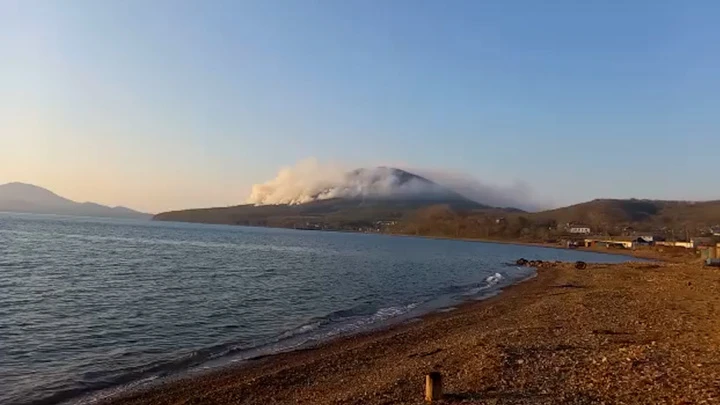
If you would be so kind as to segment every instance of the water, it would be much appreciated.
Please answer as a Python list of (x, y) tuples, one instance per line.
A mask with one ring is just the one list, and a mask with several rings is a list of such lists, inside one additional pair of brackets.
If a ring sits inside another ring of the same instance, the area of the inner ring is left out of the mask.
[(496, 292), (499, 288), (533, 275), (531, 269), (505, 265), (519, 257), (548, 260), (625, 261), (622, 257), (573, 251), (481, 243), (373, 235), (71, 217), (7, 214), (0, 213), (0, 404), (51, 404), (79, 400), (118, 387), (126, 388), (161, 377), (196, 371), (314, 342), (334, 336), (406, 320), (423, 313)]

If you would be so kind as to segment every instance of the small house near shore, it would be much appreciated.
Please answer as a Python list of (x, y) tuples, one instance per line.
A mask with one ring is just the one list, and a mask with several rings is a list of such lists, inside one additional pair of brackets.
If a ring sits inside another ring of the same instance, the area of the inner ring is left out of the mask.
[(588, 238), (584, 239), (585, 246), (588, 247), (598, 246), (610, 248), (620, 248), (631, 249), (640, 246), (652, 246), (664, 239), (665, 238), (649, 235), (635, 235), (631, 236), (624, 236), (597, 238)]
[(595, 247), (618, 248), (630, 249), (635, 246), (636, 242), (633, 240), (625, 238), (626, 239), (585, 239), (584, 243), (586, 247)]
[(693, 248), (693, 246), (692, 242), (680, 241), (659, 241), (654, 244), (658, 246), (678, 247), (689, 248), (687, 249)]
[(567, 231), (572, 234), (589, 234), (591, 233), (591, 229), (589, 226), (579, 225), (570, 225), (567, 227)]
[(696, 248), (703, 247), (711, 247), (709, 246), (715, 247), (716, 243), (717, 243), (714, 237), (695, 237), (697, 238), (692, 238), (691, 241), (692, 247)]

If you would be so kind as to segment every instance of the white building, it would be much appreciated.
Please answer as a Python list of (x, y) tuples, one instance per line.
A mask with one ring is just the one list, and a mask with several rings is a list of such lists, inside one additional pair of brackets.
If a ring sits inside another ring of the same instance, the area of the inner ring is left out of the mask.
[(570, 233), (575, 234), (590, 234), (592, 230), (588, 227), (580, 226), (573, 226), (568, 229), (569, 234)]

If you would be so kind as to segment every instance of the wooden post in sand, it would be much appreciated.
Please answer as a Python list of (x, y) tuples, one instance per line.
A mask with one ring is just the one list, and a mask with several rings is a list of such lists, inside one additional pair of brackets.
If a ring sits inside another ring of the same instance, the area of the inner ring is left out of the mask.
[(431, 372), (426, 375), (425, 398), (426, 401), (430, 402), (442, 399), (442, 375), (438, 372)]

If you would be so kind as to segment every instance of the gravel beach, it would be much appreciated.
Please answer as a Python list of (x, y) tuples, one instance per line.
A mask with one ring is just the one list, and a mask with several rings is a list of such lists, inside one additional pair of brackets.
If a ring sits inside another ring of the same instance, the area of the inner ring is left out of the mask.
[(338, 339), (311, 349), (269, 356), (239, 366), (167, 383), (104, 401), (111, 405), (150, 404), (264, 404), (281, 403), (320, 404), (423, 404), (424, 375), (432, 370), (442, 372), (445, 396), (441, 403), (492, 404), (679, 404), (720, 403), (720, 270), (705, 268), (697, 262), (678, 263), (631, 263), (611, 265), (589, 265), (586, 270), (577, 270), (568, 263), (554, 268), (540, 269), (536, 278), (511, 287), (493, 298), (463, 305), (452, 311), (428, 315), (418, 322), (396, 326), (383, 331)]

